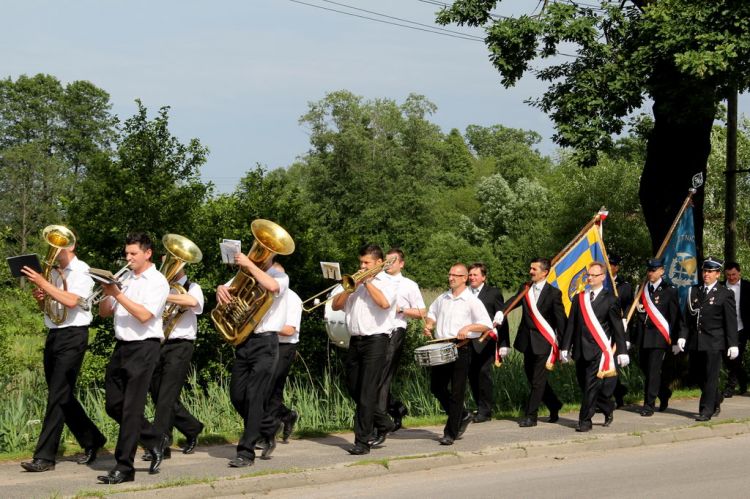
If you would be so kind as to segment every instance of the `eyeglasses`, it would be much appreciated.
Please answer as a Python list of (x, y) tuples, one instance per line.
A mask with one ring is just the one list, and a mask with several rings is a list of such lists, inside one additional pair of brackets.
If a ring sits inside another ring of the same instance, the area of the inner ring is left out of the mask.
[(589, 277), (599, 277), (604, 275), (603, 273), (601, 274), (588, 274)]
[(456, 274), (450, 273), (449, 272), (448, 277), (465, 277), (468, 275), (466, 274)]

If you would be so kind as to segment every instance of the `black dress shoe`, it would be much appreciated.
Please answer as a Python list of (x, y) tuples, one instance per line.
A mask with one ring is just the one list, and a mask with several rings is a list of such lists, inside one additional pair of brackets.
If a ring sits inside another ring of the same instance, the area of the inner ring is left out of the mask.
[(584, 423), (579, 422), (575, 427), (575, 431), (578, 432), (588, 432), (592, 430), (592, 424), (588, 422)]
[(645, 407), (641, 409), (640, 414), (643, 417), (649, 417), (653, 416), (654, 412), (655, 411), (651, 408), (649, 407)]
[(666, 399), (660, 399), (660, 401), (658, 409), (659, 412), (663, 412), (668, 408), (669, 404), (669, 398), (664, 398)]
[(88, 465), (93, 463), (96, 459), (100, 446), (95, 446), (97, 447), (92, 447), (84, 449), (84, 453), (82, 457), (79, 458), (76, 462), (80, 465)]
[(261, 455), (261, 459), (267, 460), (271, 458), (271, 454), (272, 454), (276, 447), (276, 439), (275, 435), (270, 437), (263, 440), (265, 444), (262, 450)]
[(721, 407), (718, 403), (715, 407), (715, 409), (712, 416), (715, 417), (719, 415), (721, 411)]
[(550, 414), (548, 420), (549, 423), (556, 423), (559, 419), (559, 412), (560, 408), (556, 408), (558, 409), (550, 409)]
[(460, 423), (456, 439), (460, 439), (465, 432), (469, 424), (473, 421), (476, 416), (472, 415), (470, 412), (466, 412), (463, 417)]
[(288, 440), (292, 433), (293, 433), (294, 427), (299, 418), (299, 414), (295, 411), (291, 410), (287, 416), (283, 421), (282, 440), (284, 443), (288, 443)]
[(100, 483), (105, 484), (117, 484), (125, 482), (129, 482), (134, 481), (134, 472), (129, 472), (129, 473), (118, 470), (114, 470), (105, 475), (101, 475), (97, 477)]
[(726, 388), (722, 393), (723, 397), (726, 398), (732, 398), (734, 394), (734, 390), (729, 388)]
[(481, 414), (477, 414), (473, 416), (472, 422), (477, 423), (481, 423), (486, 422), (492, 420), (492, 416), (491, 415)]
[(388, 432), (384, 431), (376, 430), (376, 436), (368, 442), (370, 448), (374, 448), (379, 447), (385, 442), (386, 438)]
[(537, 426), (537, 419), (532, 417), (525, 417), (518, 422), (519, 427), (532, 427)]
[(231, 467), (237, 468), (250, 466), (254, 464), (254, 460), (246, 457), (241, 456), (237, 456), (228, 462), (228, 466)]
[(703, 422), (708, 421), (712, 418), (711, 417), (710, 415), (701, 414), (695, 418), (695, 421)]
[(204, 427), (201, 423), (201, 430), (197, 434), (186, 437), (186, 442), (182, 450), (182, 454), (190, 454), (194, 453), (196, 447), (198, 442), (198, 437)]
[(443, 435), (438, 441), (441, 445), (450, 446), (448, 445), (453, 445), (454, 441), (454, 439), (447, 435)]
[(148, 450), (152, 457), (151, 462), (149, 469), (149, 474), (156, 474), (159, 472), (159, 468), (164, 458), (164, 452), (167, 447), (168, 449), (169, 435), (163, 434), (158, 444), (154, 447)]
[[(162, 459), (170, 459), (171, 457), (171, 449), (170, 447), (166, 447), (162, 452)], [(153, 457), (152, 456), (151, 450), (146, 450), (142, 456), (142, 460), (145, 461), (152, 461)]]
[(26, 471), (31, 472), (41, 472), (50, 471), (55, 469), (55, 462), (44, 459), (38, 458), (33, 458), (31, 462), (22, 462), (21, 465)]
[(608, 413), (610, 414), (605, 414), (605, 418), (604, 422), (602, 426), (604, 427), (608, 427), (612, 424), (613, 420), (613, 413)]
[(362, 455), (369, 454), (370, 450), (370, 448), (366, 445), (359, 443), (358, 443), (348, 449), (347, 450), (348, 453), (354, 455)]
[(393, 419), (394, 423), (394, 428), (392, 431), (394, 432), (402, 428), (402, 421), (404, 417), (408, 415), (408, 409), (405, 405), (401, 405), (395, 410), (390, 413)]

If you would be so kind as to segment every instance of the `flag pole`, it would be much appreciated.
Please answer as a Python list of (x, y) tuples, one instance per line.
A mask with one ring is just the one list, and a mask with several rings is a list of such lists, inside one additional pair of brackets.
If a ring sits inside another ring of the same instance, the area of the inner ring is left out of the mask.
[[(692, 201), (692, 197), (698, 190), (690, 187), (688, 195), (685, 199), (667, 234), (664, 239), (655, 256), (656, 259), (660, 258), (666, 249), (673, 234), (683, 214)], [(648, 278), (644, 278), (628, 311), (626, 318), (627, 322), (629, 322), (638, 304), (641, 297)]]

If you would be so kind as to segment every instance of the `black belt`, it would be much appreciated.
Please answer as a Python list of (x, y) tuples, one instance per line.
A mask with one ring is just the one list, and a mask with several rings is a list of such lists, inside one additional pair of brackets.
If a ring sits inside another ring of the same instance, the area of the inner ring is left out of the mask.
[(189, 342), (190, 343), (192, 343), (196, 340), (181, 338), (177, 338), (173, 339), (169, 339), (165, 341), (165, 344), (173, 344)]
[(249, 336), (251, 337), (253, 336), (260, 337), (264, 337), (278, 334), (278, 332), (274, 331), (265, 331), (263, 332), (253, 333)]
[(147, 339), (137, 340), (133, 340), (129, 341), (123, 340), (115, 340), (120, 344), (131, 344), (150, 341), (151, 342), (160, 342), (162, 341), (158, 338), (145, 338)]

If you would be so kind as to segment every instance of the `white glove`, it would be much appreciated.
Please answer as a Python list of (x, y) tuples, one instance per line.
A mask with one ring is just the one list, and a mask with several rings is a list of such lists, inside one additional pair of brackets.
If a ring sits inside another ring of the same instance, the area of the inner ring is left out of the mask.
[(626, 350), (628, 350), (628, 352), (631, 348), (631, 343), (630, 341), (626, 341)]
[(677, 344), (673, 345), (672, 346), (672, 353), (675, 355), (677, 355), (682, 352), (681, 351), (680, 347)]
[(510, 348), (508, 347), (500, 347), (499, 349), (499, 353), (502, 359), (504, 359), (508, 356), (510, 352)]
[(617, 356), (617, 361), (620, 366), (624, 368), (628, 365), (629, 365), (630, 359), (629, 360), (629, 355), (625, 354), (621, 354)]
[(627, 330), (627, 325), (628, 323), (626, 318), (622, 318), (623, 327), (626, 332)]
[(562, 350), (560, 353), (560, 359), (562, 363), (566, 363), (569, 362), (569, 352), (566, 350)]
[(686, 341), (684, 338), (680, 338), (677, 340), (677, 344), (680, 352), (684, 352), (686, 343)]
[(493, 325), (495, 326), (499, 326), (503, 323), (504, 317), (504, 315), (502, 311), (497, 311), (493, 319)]
[(739, 354), (739, 351), (738, 347), (729, 347), (727, 354), (731, 361), (737, 358)]

